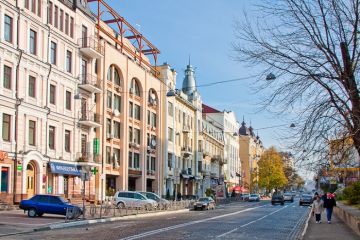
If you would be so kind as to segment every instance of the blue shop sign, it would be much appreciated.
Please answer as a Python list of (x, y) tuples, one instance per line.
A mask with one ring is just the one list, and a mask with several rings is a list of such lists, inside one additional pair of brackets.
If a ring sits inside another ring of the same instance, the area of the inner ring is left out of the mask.
[(71, 164), (57, 163), (51, 162), (50, 164), (49, 162), (51, 172), (53, 173), (65, 175), (71, 175), (80, 176), (80, 166), (78, 166)]

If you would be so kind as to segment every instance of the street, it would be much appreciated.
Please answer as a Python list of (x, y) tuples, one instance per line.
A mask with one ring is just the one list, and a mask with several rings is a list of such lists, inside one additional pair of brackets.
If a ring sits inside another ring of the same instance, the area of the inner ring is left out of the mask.
[(1, 239), (91, 239), (95, 237), (99, 239), (203, 239), (295, 239), (301, 232), (303, 224), (308, 214), (308, 207), (298, 206), (298, 202), (296, 199), (294, 203), (286, 203), (283, 206), (279, 205), (272, 206), (269, 201), (253, 202), (238, 202), (225, 205), (219, 206), (214, 210), (204, 211), (192, 211), (184, 213), (171, 214), (153, 217), (145, 217), (132, 220), (119, 221), (105, 224), (101, 224), (57, 230), (28, 233), (5, 237)]

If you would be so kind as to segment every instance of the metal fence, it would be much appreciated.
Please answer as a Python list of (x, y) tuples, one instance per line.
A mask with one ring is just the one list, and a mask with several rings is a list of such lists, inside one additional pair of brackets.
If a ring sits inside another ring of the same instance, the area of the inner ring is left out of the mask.
[(67, 222), (76, 220), (81, 219), (96, 219), (114, 217), (119, 217), (150, 213), (158, 212), (171, 211), (183, 209), (187, 209), (192, 208), (194, 201), (192, 200), (185, 200), (183, 201), (170, 201), (166, 203), (161, 203), (156, 207), (152, 207), (148, 205), (144, 205), (140, 206), (133, 204), (128, 205), (122, 208), (117, 207), (110, 201), (105, 202), (104, 204), (98, 205), (87, 205), (84, 210), (80, 212), (73, 208), (68, 208), (65, 220)]

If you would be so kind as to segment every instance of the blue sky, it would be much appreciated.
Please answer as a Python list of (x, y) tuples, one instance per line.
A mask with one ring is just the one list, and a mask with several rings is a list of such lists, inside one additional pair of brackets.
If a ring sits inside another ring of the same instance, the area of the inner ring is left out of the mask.
[[(235, 40), (234, 31), (234, 20), (241, 19), (245, 10), (249, 15), (250, 19), (255, 20), (258, 16), (252, 11), (255, 7), (254, 3), (259, 1), (249, 0), (183, 0), (179, 1), (169, 0), (109, 0), (108, 2), (119, 14), (127, 19), (132, 25), (136, 27), (160, 50), (159, 63), (167, 62), (178, 72), (177, 87), (181, 87), (185, 67), (188, 62), (189, 54), (191, 54), (191, 63), (196, 69), (196, 79), (198, 85), (237, 78), (247, 77), (254, 74), (254, 70), (241, 63), (232, 60), (233, 53), (231, 43)], [(204, 103), (221, 110), (225, 109), (235, 111), (240, 123), (244, 115), (248, 126), (251, 119), (253, 128), (265, 128), (271, 126), (285, 124), (275, 116), (265, 112), (258, 112), (259, 93), (255, 93), (253, 88), (255, 79), (241, 81), (218, 85), (199, 89)], [(259, 134), (267, 148), (272, 145), (281, 146), (277, 139), (280, 128), (275, 128), (259, 130)]]

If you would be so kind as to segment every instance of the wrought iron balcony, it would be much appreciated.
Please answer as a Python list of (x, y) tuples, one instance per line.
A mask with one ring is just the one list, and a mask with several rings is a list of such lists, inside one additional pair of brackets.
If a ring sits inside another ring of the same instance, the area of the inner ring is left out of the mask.
[(82, 38), (78, 39), (78, 43), (80, 47), (80, 52), (85, 55), (91, 58), (101, 58), (104, 54), (104, 46), (94, 37), (85, 37), (87, 38)]
[(89, 162), (100, 163), (101, 161), (101, 156), (97, 154), (95, 154), (88, 152), (78, 152), (76, 155), (76, 160), (79, 162)]
[(99, 93), (102, 91), (101, 88), (101, 79), (100, 81), (97, 77), (90, 74), (83, 74), (81, 75), (80, 76), (80, 81), (79, 87), (89, 92), (94, 93)]
[(101, 115), (98, 114), (91, 111), (80, 111), (79, 114), (79, 123), (85, 125), (89, 127), (101, 127)]
[(181, 153), (182, 153), (184, 157), (188, 157), (193, 154), (191, 147), (187, 146), (185, 146), (181, 148)]

